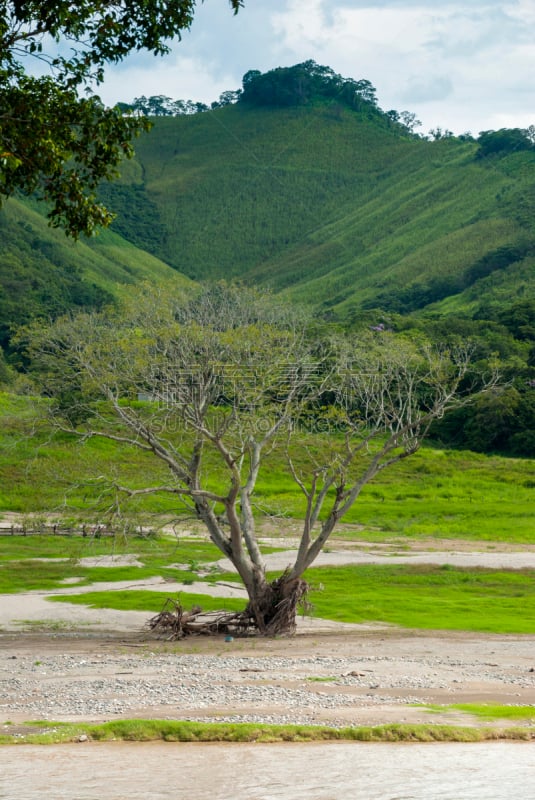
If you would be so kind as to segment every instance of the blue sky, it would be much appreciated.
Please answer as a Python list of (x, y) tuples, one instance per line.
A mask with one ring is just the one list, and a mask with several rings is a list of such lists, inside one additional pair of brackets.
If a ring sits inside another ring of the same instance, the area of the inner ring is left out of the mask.
[(263, 71), (312, 59), (347, 77), (370, 80), (376, 88), (381, 108), (414, 111), (422, 122), (421, 134), (439, 126), (459, 133), (535, 124), (535, 2), (531, 0), (404, 0), (333, 0), (245, 0), (245, 7), (234, 17), (226, 0), (206, 0), (198, 5), (194, 25), (164, 58), (140, 53), (107, 70), (105, 83), (98, 90), (105, 103), (129, 101), (138, 96), (162, 94), (177, 99), (211, 102), (224, 90), (240, 88), (242, 75), (252, 68)]

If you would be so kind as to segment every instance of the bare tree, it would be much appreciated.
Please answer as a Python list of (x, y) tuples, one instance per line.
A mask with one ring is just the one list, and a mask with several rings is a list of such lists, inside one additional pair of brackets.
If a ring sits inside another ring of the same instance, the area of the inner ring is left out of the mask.
[[(99, 436), (149, 452), (167, 467), (168, 480), (158, 485), (116, 485), (118, 491), (129, 498), (152, 494), (171, 494), (207, 527), (211, 540), (233, 564), (247, 589), (249, 601), (244, 617), (263, 635), (293, 630), (297, 607), (308, 589), (302, 573), (314, 562), (336, 527), (356, 501), (363, 487), (385, 468), (417, 452), (434, 419), (472, 395), (464, 384), (470, 360), (469, 349), (439, 350), (378, 329), (357, 338), (339, 335), (311, 324), (309, 320), (253, 291), (216, 285), (193, 296), (176, 298), (144, 293), (119, 310), (64, 319), (32, 336), (33, 358), (40, 371), (45, 392), (57, 399), (55, 415), (64, 428), (84, 438)], [(303, 527), (296, 559), (275, 581), (268, 580), (255, 529), (255, 492), (274, 448), (285, 453), (289, 481), (295, 481), (306, 499)], [(307, 448), (320, 437), (322, 447)]]

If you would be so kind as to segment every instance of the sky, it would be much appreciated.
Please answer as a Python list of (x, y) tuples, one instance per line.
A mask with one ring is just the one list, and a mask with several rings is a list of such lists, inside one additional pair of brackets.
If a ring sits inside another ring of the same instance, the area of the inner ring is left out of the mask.
[(122, 63), (109, 68), (99, 94), (107, 104), (153, 95), (210, 103), (226, 90), (239, 89), (243, 75), (252, 68), (264, 72), (280, 66), (289, 66), (311, 59), (348, 78), (369, 80), (375, 86), (381, 109), (414, 112), (423, 125), (417, 131), (424, 134), (437, 127), (459, 133), (535, 125), (535, 1), (523, 0), (377, 0), (244, 0), (244, 8), (234, 17), (227, 0), (206, 0), (198, 5), (192, 27), (172, 47), (172, 53), (160, 58), (146, 53), (132, 55)]

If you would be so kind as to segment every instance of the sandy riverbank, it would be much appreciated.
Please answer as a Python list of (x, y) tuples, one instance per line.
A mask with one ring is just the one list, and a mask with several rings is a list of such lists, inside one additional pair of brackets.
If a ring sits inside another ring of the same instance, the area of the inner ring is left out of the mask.
[[(300, 619), (296, 636), (277, 639), (236, 639), (227, 643), (223, 637), (199, 637), (178, 643), (162, 642), (152, 638), (146, 626), (148, 613), (98, 610), (46, 600), (54, 591), (0, 596), (0, 724), (9, 720), (15, 733), (17, 723), (34, 719), (94, 721), (122, 718), (202, 719), (247, 720), (345, 725), (372, 725), (390, 722), (472, 724), (488, 724), (452, 711), (432, 715), (413, 704), (494, 703), (509, 705), (535, 705), (535, 637), (412, 631), (382, 625), (344, 625), (315, 619)], [(457, 551), (374, 555), (382, 564), (394, 559), (455, 563), (468, 558), (468, 564), (526, 566), (534, 552), (464, 553), (460, 547)], [(209, 585), (183, 587), (154, 578), (134, 585), (168, 594), (186, 589), (209, 592)], [(371, 556), (342, 552), (323, 555), (340, 563)], [(60, 593), (87, 591), (87, 587), (65, 586)], [(226, 587), (228, 593), (239, 597), (241, 589)], [(223, 586), (212, 590), (221, 596)], [(91, 588), (110, 588), (106, 583)], [(272, 557), (285, 560), (279, 552)]]
[(176, 644), (151, 640), (144, 631), (123, 630), (113, 633), (79, 632), (38, 634), (5, 633), (0, 635), (0, 722), (16, 723), (34, 719), (95, 721), (124, 718), (184, 719), (312, 723), (336, 725), (373, 725), (398, 722), (417, 723), (486, 724), (455, 712), (432, 714), (412, 704), (489, 703), (535, 705), (535, 637), (520, 637), (417, 632), (382, 627), (324, 624), (320, 621), (303, 624), (292, 638), (225, 641), (223, 637), (197, 638)]

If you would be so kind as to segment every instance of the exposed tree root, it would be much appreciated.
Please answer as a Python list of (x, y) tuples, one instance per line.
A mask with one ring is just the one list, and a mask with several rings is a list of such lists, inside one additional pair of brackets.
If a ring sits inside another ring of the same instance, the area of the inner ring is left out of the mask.
[(286, 572), (277, 579), (263, 588), (254, 599), (250, 600), (247, 610), (253, 619), (259, 633), (266, 635), (286, 634), (295, 632), (297, 615), (299, 607), (306, 611), (310, 609), (310, 605), (307, 600), (308, 584), (300, 578), (290, 578)]
[(159, 636), (171, 640), (178, 640), (189, 636), (223, 634), (242, 636), (258, 634), (269, 636), (295, 633), (298, 606), (306, 610), (310, 607), (307, 601), (308, 584), (301, 579), (289, 579), (285, 573), (277, 580), (265, 586), (255, 599), (250, 601), (246, 608), (240, 612), (227, 612), (223, 611), (205, 612), (198, 606), (194, 606), (187, 612), (178, 600), (167, 598), (161, 611), (147, 622), (148, 627)]

